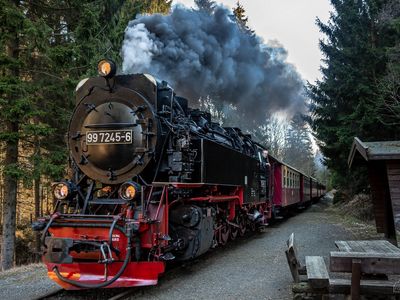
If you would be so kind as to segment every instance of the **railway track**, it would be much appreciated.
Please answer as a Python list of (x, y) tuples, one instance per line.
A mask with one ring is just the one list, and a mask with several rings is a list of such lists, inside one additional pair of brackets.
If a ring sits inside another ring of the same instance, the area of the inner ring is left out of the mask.
[(118, 300), (125, 299), (134, 293), (138, 291), (138, 288), (128, 288), (123, 290), (119, 289), (113, 290), (114, 289), (106, 290), (90, 290), (68, 291), (60, 288), (56, 290), (46, 293), (36, 298), (33, 299), (36, 300), (65, 299), (97, 299)]
[(65, 291), (64, 289), (60, 288), (55, 290), (54, 290), (46, 293), (38, 297), (34, 298), (34, 300), (48, 299), (56, 296), (60, 294), (64, 291)]

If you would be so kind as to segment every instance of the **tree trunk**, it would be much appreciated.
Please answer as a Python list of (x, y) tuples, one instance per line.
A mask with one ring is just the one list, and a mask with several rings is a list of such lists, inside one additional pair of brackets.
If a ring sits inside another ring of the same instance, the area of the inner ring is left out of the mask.
[[(36, 175), (38, 167), (37, 163), (37, 159), (35, 159), (35, 171), (34, 188), (34, 192), (35, 214), (35, 220), (36, 220), (40, 217), (41, 209), (41, 205), (40, 184), (40, 175)], [(39, 261), (41, 249), (40, 240), (40, 233), (36, 231), (35, 238), (35, 261)], [(40, 155), (40, 146), (38, 137), (35, 137), (35, 155), (41, 156)]]
[[(17, 136), (8, 138), (6, 145), (6, 148), (4, 162), (5, 169), (4, 176), (4, 195), (3, 210), (2, 214), (3, 218), (3, 231), (1, 247), (1, 269), (6, 270), (12, 268), (14, 264), (15, 246), (16, 217), (17, 197), (17, 193), (18, 181), (16, 175), (11, 172), (6, 172), (9, 167), (13, 168), (17, 167), (18, 159), (18, 136), (19, 126), (18, 119), (9, 119), (4, 121), (6, 132), (11, 135), (15, 134)], [(19, 45), (20, 43), (17, 31), (14, 36), (7, 44), (7, 55), (15, 60), (19, 60)], [(14, 66), (14, 68), (10, 71), (10, 75), (16, 77), (20, 77), (20, 71), (18, 67)], [(5, 96), (9, 102), (15, 101), (15, 98), (19, 96), (15, 92)], [(20, 0), (14, 0), (15, 6), (20, 7)]]
[[(3, 230), (2, 241), (1, 262), (2, 270), (10, 269), (14, 264), (15, 242), (16, 218), (17, 190), (17, 179), (12, 175), (6, 172), (4, 173), (4, 192), (3, 215)], [(9, 166), (16, 166), (18, 162), (18, 140), (9, 140), (7, 144), (4, 163), (6, 167)], [(12, 122), (7, 122), (7, 132), (18, 132), (18, 123)]]
[[(40, 216), (40, 207), (41, 209), (40, 202), (41, 204), (40, 197), (40, 179), (35, 179), (34, 182), (34, 187), (35, 215), (35, 220), (37, 220)], [(40, 233), (36, 231), (35, 236), (35, 261), (38, 262), (40, 257), (41, 248), (40, 239)]]

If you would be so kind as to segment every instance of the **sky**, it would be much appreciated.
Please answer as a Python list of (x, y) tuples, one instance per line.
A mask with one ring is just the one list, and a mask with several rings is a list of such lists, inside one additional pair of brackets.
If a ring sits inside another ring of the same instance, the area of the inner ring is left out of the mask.
[[(322, 78), (319, 69), (321, 63), (322, 55), (319, 49), (319, 39), (324, 38), (315, 24), (316, 17), (319, 17), (325, 24), (329, 18), (329, 13), (332, 9), (329, 0), (242, 0), (239, 2), (243, 5), (249, 20), (248, 25), (257, 35), (262, 37), (266, 42), (271, 41), (278, 41), (288, 52), (288, 62), (294, 64), (297, 70), (304, 79), (312, 83), (317, 79)], [(173, 0), (174, 4), (182, 4), (189, 7), (194, 7), (194, 0)], [(222, 1), (215, 1), (231, 8), (236, 5), (237, 0), (224, 0)]]

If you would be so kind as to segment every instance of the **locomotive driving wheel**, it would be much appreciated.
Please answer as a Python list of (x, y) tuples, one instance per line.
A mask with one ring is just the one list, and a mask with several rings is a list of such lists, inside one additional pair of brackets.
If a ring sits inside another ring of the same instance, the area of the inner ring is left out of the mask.
[(219, 244), (221, 245), (225, 245), (228, 241), (230, 234), (230, 228), (229, 224), (225, 223), (222, 223), (221, 228), (219, 230)]
[(255, 232), (257, 228), (256, 223), (252, 221), (249, 223), (249, 229), (253, 232)]
[[(235, 240), (239, 232), (239, 227), (233, 226), (235, 225), (230, 225), (230, 238), (231, 240)], [(239, 221), (238, 217), (235, 217), (234, 222), (236, 224), (240, 223), (237, 221)]]
[(239, 228), (234, 226), (229, 226), (231, 227), (230, 230), (230, 238), (231, 240), (235, 240), (238, 234), (239, 230)]
[(245, 217), (242, 215), (240, 215), (238, 219), (239, 227), (238, 232), (240, 236), (244, 236), (245, 232), (246, 232), (246, 228), (247, 224), (245, 223), (247, 223)]

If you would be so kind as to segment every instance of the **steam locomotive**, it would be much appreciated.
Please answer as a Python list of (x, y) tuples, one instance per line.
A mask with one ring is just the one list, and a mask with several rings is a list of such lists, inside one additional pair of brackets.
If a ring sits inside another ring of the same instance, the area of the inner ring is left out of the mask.
[(159, 275), (164, 272), (166, 262), (189, 260), (252, 230), (268, 225), (269, 220), (288, 207), (305, 205), (324, 193), (324, 187), (316, 181), (269, 155), (263, 146), (255, 142), (238, 128), (223, 127), (212, 121), (209, 113), (188, 107), (188, 99), (177, 96), (171, 86), (146, 74), (116, 75), (115, 63), (103, 59), (98, 66), (99, 77), (82, 80), (76, 88), (76, 105), (69, 125), (67, 137), (70, 157), (70, 178), (53, 184), (55, 207), (53, 215), (38, 220), (33, 228), (42, 232), (43, 260), (47, 266), (49, 277), (66, 289), (78, 289), (112, 287), (127, 287), (157, 284)]

